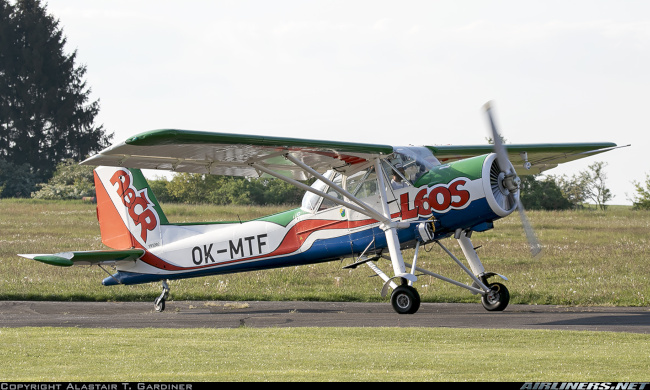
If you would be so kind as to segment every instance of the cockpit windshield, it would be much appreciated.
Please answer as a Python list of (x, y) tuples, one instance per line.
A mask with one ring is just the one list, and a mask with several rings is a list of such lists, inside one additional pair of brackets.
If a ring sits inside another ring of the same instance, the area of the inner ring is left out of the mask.
[(396, 147), (394, 157), (395, 158), (389, 160), (393, 166), (401, 166), (405, 170), (404, 177), (411, 182), (414, 183), (425, 173), (435, 166), (441, 165), (439, 161), (428, 148), (421, 146), (409, 146), (407, 147)]

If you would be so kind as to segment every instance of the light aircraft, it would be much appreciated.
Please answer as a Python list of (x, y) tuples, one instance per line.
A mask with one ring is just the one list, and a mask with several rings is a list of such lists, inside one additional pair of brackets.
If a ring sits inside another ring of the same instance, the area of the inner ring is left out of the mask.
[[(309, 264), (350, 258), (354, 260), (346, 269), (366, 265), (384, 281), (381, 296), (388, 296), (395, 311), (401, 314), (414, 314), (420, 306), (420, 296), (413, 285), (423, 273), (479, 294), (483, 305), (489, 311), (503, 311), (509, 303), (509, 291), (501, 282), (489, 282), (491, 277), (508, 278), (493, 272), (486, 272), (471, 241), (471, 234), (493, 228), (494, 222), (518, 210), (534, 256), (542, 249), (520, 203), (520, 175), (537, 174), (563, 163), (618, 148), (615, 143), (525, 144), (505, 146), (494, 122), (491, 105), (487, 103), (485, 108), (493, 144), (473, 146), (394, 146), (181, 130), (159, 130), (142, 133), (104, 150), (81, 163), (94, 166), (98, 218), (103, 242), (110, 250), (65, 252), (54, 254), (25, 254), (21, 256), (58, 266), (98, 265), (108, 273), (103, 285), (126, 285), (161, 281), (163, 291), (153, 304), (157, 311), (164, 310), (169, 291), (169, 280)], [(251, 177), (274, 177), (306, 190), (301, 207), (281, 213), (247, 221), (186, 224), (169, 223), (140, 169)], [(471, 285), (417, 267), (420, 246), (434, 242), (468, 275)], [(469, 267), (452, 254), (440, 241), (453, 237), (458, 241)], [(414, 248), (414, 256), (411, 264), (404, 260), (401, 250)], [(389, 260), (392, 270), (384, 271), (377, 266), (380, 259)], [(117, 269), (113, 275), (103, 267), (110, 265)], [(311, 186), (303, 182), (312, 178), (317, 179)]]

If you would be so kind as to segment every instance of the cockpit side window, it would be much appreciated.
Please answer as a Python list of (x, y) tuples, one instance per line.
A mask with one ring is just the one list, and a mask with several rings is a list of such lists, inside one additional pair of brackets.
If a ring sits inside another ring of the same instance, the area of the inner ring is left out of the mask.
[(376, 174), (374, 168), (370, 167), (371, 168), (358, 172), (347, 178), (347, 190), (356, 197), (361, 199), (375, 195), (377, 192), (377, 187)]
[[(361, 199), (367, 198), (377, 194), (377, 188), (376, 173), (373, 166), (354, 173), (349, 177), (329, 171), (324, 175), (336, 184), (358, 198)], [(306, 211), (314, 212), (338, 206), (339, 204), (329, 199), (320, 196), (311, 192), (307, 192), (303, 198), (301, 208)], [(315, 189), (326, 193), (339, 199), (343, 200), (343, 196), (323, 182), (318, 179), (311, 187)]]
[[(322, 210), (330, 208), (336, 206), (340, 205), (331, 199), (323, 198), (318, 210)], [(335, 197), (338, 199), (343, 199), (340, 193), (334, 190), (333, 188), (329, 188), (329, 189), (326, 193), (331, 196)], [(334, 179), (330, 179), (333, 183), (339, 187), (341, 187), (342, 174), (337, 173)]]
[[(307, 191), (303, 197), (301, 207), (303, 210), (313, 212), (317, 210), (322, 198), (321, 196), (309, 191)], [(314, 190), (325, 191), (327, 188), (327, 184), (320, 180), (318, 180), (311, 185)], [(327, 171), (323, 176), (329, 179), (331, 178), (333, 171)]]

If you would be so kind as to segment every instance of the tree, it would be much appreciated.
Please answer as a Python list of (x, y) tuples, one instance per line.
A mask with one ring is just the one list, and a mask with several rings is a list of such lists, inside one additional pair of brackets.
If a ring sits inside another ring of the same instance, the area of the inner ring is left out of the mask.
[(95, 126), (94, 121), (99, 111), (99, 100), (89, 102), (90, 90), (83, 79), (86, 72), (86, 66), (76, 66), (76, 51), (69, 55), (64, 52), (66, 40), (57, 20), (47, 13), (46, 6), (39, 0), (17, 0), (13, 6), (6, 0), (0, 0), (0, 157), (15, 166), (30, 165), (33, 172), (42, 183), (50, 178), (57, 163), (69, 158), (79, 161), (87, 156), (108, 146), (113, 134), (107, 135), (102, 126)]
[(573, 204), (565, 197), (557, 184), (554, 176), (549, 176), (541, 180), (537, 180), (537, 176), (523, 176), (521, 184), (521, 201), (526, 209), (537, 210), (564, 210), (573, 208)]
[(583, 203), (587, 200), (586, 196), (587, 176), (584, 171), (583, 173), (575, 174), (570, 177), (563, 175), (559, 177), (555, 177), (556, 182), (563, 195), (573, 206), (573, 208), (581, 208)]
[(0, 159), (0, 198), (17, 197), (29, 197), (37, 182), (35, 177), (28, 164), (22, 164), (17, 166), (2, 159)]
[(632, 182), (635, 187), (636, 194), (632, 200), (634, 209), (650, 210), (650, 175), (646, 174), (645, 182), (643, 184), (636, 181)]
[(163, 178), (148, 181), (159, 202), (173, 202), (197, 204), (208, 203), (223, 205), (237, 204), (242, 205), (262, 205), (299, 204), (304, 193), (301, 189), (275, 178), (251, 178), (184, 173), (178, 173), (169, 181)]
[(558, 185), (564, 195), (575, 207), (579, 207), (587, 201), (593, 201), (600, 210), (607, 210), (606, 202), (610, 201), (613, 197), (611, 191), (605, 184), (607, 177), (605, 170), (607, 163), (603, 162), (596, 162), (588, 166), (588, 170), (579, 172), (570, 177), (564, 175), (558, 178)]
[(34, 199), (80, 199), (84, 197), (91, 197), (95, 196), (93, 166), (81, 165), (72, 159), (67, 159), (57, 165), (53, 176), (47, 184), (40, 184), (41, 189), (32, 195)]
[(194, 204), (207, 203), (209, 195), (213, 188), (218, 187), (218, 181), (222, 178), (215, 175), (209, 175), (189, 173), (177, 173), (167, 184), (167, 192), (170, 198), (178, 202)]
[(596, 162), (593, 164), (589, 165), (589, 171), (583, 172), (585, 184), (585, 192), (587, 199), (593, 200), (596, 204), (596, 206), (602, 210), (606, 210), (607, 207), (606, 202), (610, 201), (613, 197), (610, 189), (606, 187), (605, 182), (607, 178), (604, 168), (608, 165), (604, 162)]

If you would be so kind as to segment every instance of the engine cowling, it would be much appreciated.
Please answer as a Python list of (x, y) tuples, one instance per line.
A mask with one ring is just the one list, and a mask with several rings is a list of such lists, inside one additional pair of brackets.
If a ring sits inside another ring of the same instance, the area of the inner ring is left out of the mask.
[[(403, 220), (430, 216), (434, 218), (435, 235), (450, 233), (459, 229), (481, 231), (491, 228), (493, 221), (507, 216), (516, 210), (517, 204), (508, 196), (509, 192), (502, 184), (503, 174), (498, 164), (496, 153), (484, 155), (452, 162), (434, 167), (415, 183), (416, 188), (411, 192), (400, 195), (401, 211)], [(514, 195), (519, 197), (519, 190)]]

